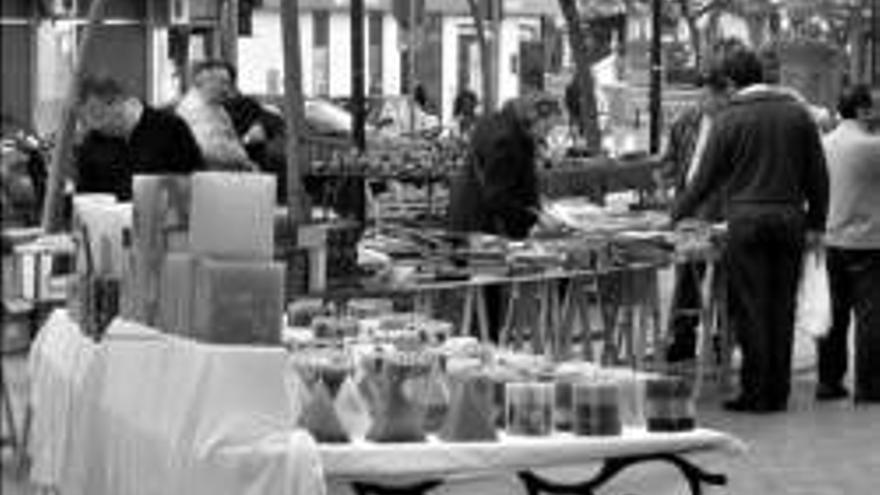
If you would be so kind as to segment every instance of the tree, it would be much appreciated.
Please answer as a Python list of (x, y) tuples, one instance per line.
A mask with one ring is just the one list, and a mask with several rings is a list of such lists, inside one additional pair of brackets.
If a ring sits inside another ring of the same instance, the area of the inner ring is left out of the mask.
[[(695, 68), (699, 71), (703, 68), (706, 51), (717, 39), (718, 28), (721, 16), (725, 13), (734, 14), (744, 19), (748, 25), (752, 44), (762, 44), (761, 34), (765, 25), (769, 25), (771, 17), (778, 11), (778, 6), (771, 0), (676, 0), (677, 12), (666, 12), (667, 16), (674, 16), (684, 21), (687, 26), (691, 49), (694, 55), (695, 63)], [(700, 23), (705, 17), (707, 22), (705, 30), (700, 29)], [(630, 0), (645, 4), (647, 0)]]
[(477, 4), (477, 0), (468, 0), (469, 7), (475, 26), (480, 56), (482, 74), (483, 105), (484, 113), (488, 113), (495, 105), (495, 95), (492, 75), (493, 65), (490, 55), (485, 30), (485, 25), (483, 21), (483, 16)]
[(591, 69), (592, 65), (597, 61), (595, 55), (597, 51), (595, 45), (584, 31), (582, 24), (582, 18), (576, 0), (558, 0), (568, 28), (569, 40), (575, 66), (575, 82), (579, 99), (580, 127), (583, 131), (587, 150), (595, 152), (601, 149), (601, 132), (599, 128), (597, 104), (595, 94), (595, 83)]

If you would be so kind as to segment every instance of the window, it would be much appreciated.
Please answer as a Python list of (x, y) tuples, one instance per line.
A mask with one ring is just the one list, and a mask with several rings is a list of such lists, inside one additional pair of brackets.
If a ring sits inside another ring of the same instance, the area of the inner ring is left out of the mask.
[(329, 95), (329, 87), (330, 69), (329, 58), (329, 12), (317, 10), (313, 14), (313, 90), (314, 94), (324, 96)]
[(371, 12), (368, 18), (368, 36), (369, 94), (383, 94), (383, 16), (381, 12)]

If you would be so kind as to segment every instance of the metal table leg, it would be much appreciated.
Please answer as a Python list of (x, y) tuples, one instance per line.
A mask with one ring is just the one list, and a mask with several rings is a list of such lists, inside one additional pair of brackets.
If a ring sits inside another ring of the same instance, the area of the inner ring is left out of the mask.
[(426, 495), (435, 488), (443, 484), (441, 480), (430, 480), (409, 485), (395, 486), (387, 486), (378, 484), (362, 482), (352, 482), (351, 485), (357, 495)]
[(567, 484), (552, 482), (530, 471), (522, 471), (517, 474), (529, 495), (554, 494), (583, 495), (594, 495), (600, 487), (615, 477), (622, 471), (631, 466), (647, 462), (661, 461), (669, 463), (676, 467), (684, 477), (692, 495), (702, 495), (703, 484), (722, 486), (727, 483), (727, 477), (722, 474), (708, 473), (682, 457), (674, 454), (650, 454), (652, 455), (632, 456), (607, 459), (598, 473), (591, 479), (583, 482)]

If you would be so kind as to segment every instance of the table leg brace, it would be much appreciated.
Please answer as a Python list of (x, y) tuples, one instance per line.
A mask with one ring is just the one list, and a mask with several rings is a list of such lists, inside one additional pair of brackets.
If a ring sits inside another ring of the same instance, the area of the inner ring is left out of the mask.
[(435, 480), (431, 480), (404, 486), (386, 486), (377, 484), (362, 482), (352, 482), (352, 487), (357, 495), (427, 495), (428, 492), (441, 485), (443, 481)]
[(595, 477), (585, 482), (568, 484), (552, 482), (539, 476), (531, 471), (521, 471), (518, 475), (529, 495), (554, 494), (587, 495), (594, 495), (599, 488), (626, 468), (641, 463), (655, 461), (664, 461), (674, 465), (686, 479), (692, 495), (702, 495), (702, 484), (725, 485), (727, 481), (726, 475), (708, 473), (680, 456), (673, 454), (651, 454), (653, 455), (633, 456), (607, 459)]

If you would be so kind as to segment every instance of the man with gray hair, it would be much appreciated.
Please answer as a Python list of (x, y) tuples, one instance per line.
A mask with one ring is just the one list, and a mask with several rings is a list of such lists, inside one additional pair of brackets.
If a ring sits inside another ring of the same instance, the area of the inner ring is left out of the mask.
[(224, 101), (233, 94), (234, 71), (231, 65), (223, 61), (215, 60), (206, 60), (195, 64), (192, 71), (191, 86), (176, 107), (176, 111), (189, 125), (204, 157), (208, 169), (232, 171), (258, 171), (258, 167), (249, 157), (243, 143), (236, 132), (233, 122), (223, 105)]

